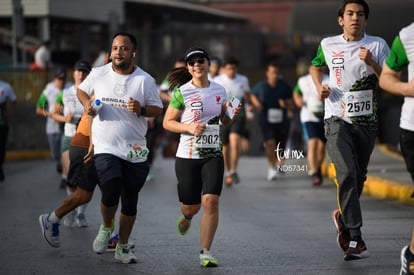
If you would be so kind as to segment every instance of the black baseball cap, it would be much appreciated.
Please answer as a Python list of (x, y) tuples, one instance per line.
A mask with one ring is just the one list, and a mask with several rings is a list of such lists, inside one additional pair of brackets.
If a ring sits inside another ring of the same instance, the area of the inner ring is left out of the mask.
[(57, 78), (61, 77), (65, 78), (66, 76), (66, 70), (63, 68), (57, 68), (54, 72), (54, 77)]
[(184, 58), (186, 62), (191, 58), (197, 56), (199, 56), (207, 58), (210, 61), (208, 53), (203, 49), (201, 48), (190, 48), (186, 53)]
[(77, 61), (74, 67), (74, 70), (80, 70), (88, 72), (92, 71), (91, 70), (91, 66), (88, 61), (82, 60), (78, 60), (80, 61)]

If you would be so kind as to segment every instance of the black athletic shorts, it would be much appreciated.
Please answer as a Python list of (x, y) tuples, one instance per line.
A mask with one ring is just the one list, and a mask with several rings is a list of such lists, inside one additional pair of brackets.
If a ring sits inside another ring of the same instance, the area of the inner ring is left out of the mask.
[(99, 181), (97, 173), (94, 162), (84, 163), (84, 156), (88, 153), (88, 148), (80, 147), (71, 145), (69, 151), (70, 165), (68, 175), (68, 185), (73, 188), (78, 187), (90, 192), (94, 191), (96, 185), (99, 184)]
[(264, 141), (273, 140), (274, 140), (279, 143), (284, 147), (286, 142), (289, 130), (289, 125), (288, 123), (284, 123), (272, 124), (266, 123), (264, 124), (260, 124)]
[(103, 185), (108, 182), (116, 178), (120, 178), (126, 189), (134, 190), (139, 192), (143, 186), (146, 180), (149, 170), (149, 166), (147, 161), (136, 163), (130, 162), (117, 157), (111, 154), (98, 154), (94, 156), (95, 164), (99, 179), (100, 184)]
[(175, 167), (176, 174), (178, 181), (177, 187), (178, 191), (179, 201), (186, 205), (193, 205), (201, 203), (201, 196), (205, 194), (211, 194), (220, 195), (222, 190), (224, 169), (224, 162), (222, 157), (215, 157), (217, 158), (199, 159), (194, 159), (176, 158)]
[(220, 131), (220, 136), (222, 144), (226, 145), (229, 144), (229, 137), (230, 133), (236, 133), (240, 135), (241, 136), (246, 136), (246, 131), (245, 124), (246, 126), (246, 121), (245, 117), (237, 116), (236, 115), (230, 125), (225, 126), (221, 124)]
[(318, 138), (324, 142), (326, 142), (325, 132), (324, 127), (324, 122), (322, 121), (318, 122), (305, 122), (304, 125), (305, 123), (306, 132), (308, 136), (308, 138)]

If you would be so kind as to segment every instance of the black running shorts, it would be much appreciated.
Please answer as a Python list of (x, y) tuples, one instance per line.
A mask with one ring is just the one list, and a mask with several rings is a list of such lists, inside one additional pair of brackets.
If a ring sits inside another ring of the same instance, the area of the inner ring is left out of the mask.
[(178, 191), (179, 201), (186, 205), (191, 205), (200, 204), (202, 194), (211, 194), (220, 195), (222, 190), (224, 169), (224, 162), (222, 157), (215, 157), (217, 158), (199, 159), (194, 159), (176, 158), (175, 166), (176, 174), (178, 181), (177, 187)]
[(241, 136), (245, 136), (246, 134), (246, 129), (245, 127), (246, 121), (244, 117), (237, 116), (236, 115), (230, 125), (225, 126), (221, 124), (220, 131), (220, 138), (223, 145), (228, 145), (229, 143), (229, 137), (230, 133), (236, 133), (240, 135)]
[(110, 154), (96, 154), (95, 157), (95, 164), (99, 179), (100, 184), (103, 185), (112, 180), (117, 178), (121, 179), (124, 187), (129, 190), (134, 190), (135, 192), (139, 192), (143, 186), (146, 180), (149, 170), (149, 166), (147, 161), (136, 163), (130, 162), (122, 159)]
[(70, 165), (68, 175), (68, 185), (73, 188), (78, 187), (90, 192), (94, 191), (95, 187), (99, 182), (97, 173), (94, 162), (84, 163), (84, 156), (88, 153), (88, 148), (75, 146), (71, 145), (69, 151)]

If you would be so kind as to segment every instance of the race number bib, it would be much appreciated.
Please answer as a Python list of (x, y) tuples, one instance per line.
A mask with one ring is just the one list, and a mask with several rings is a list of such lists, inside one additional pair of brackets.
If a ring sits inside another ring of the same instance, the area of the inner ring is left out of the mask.
[(207, 124), (205, 129), (202, 135), (198, 136), (195, 136), (195, 147), (198, 148), (219, 148), (220, 143), (219, 128), (220, 126), (216, 124), (212, 125)]
[(147, 158), (149, 151), (147, 147), (146, 148), (146, 143), (145, 141), (141, 141), (135, 142), (137, 141), (133, 142), (127, 142), (126, 145), (126, 155), (128, 160), (140, 160), (145, 161)]
[(372, 114), (373, 110), (372, 111), (373, 105), (373, 90), (363, 90), (361, 91), (352, 91), (345, 93), (345, 100), (344, 100), (346, 111), (348, 117), (354, 117)]
[(284, 115), (283, 114), (283, 110), (281, 109), (274, 108), (270, 108), (267, 113), (268, 115), (268, 122), (271, 123), (279, 123), (283, 122)]

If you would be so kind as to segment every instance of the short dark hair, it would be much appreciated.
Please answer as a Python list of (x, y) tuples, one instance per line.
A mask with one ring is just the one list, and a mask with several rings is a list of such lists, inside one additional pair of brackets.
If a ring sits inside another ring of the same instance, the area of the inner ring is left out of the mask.
[(339, 17), (343, 17), (345, 10), (347, 4), (349, 4), (353, 3), (362, 5), (364, 10), (365, 18), (368, 19), (369, 13), (369, 7), (367, 3), (363, 0), (344, 0), (342, 5), (341, 6), (338, 11), (338, 15)]
[(272, 67), (279, 68), (279, 66), (277, 62), (273, 60), (272, 60), (268, 62), (266, 68)]
[(238, 67), (239, 67), (239, 63), (238, 59), (234, 58), (236, 57), (228, 56), (230, 57), (226, 57), (223, 62), (223, 66), (225, 66), (229, 64), (230, 65), (234, 65)]
[(211, 57), (211, 58), (210, 62), (214, 64), (219, 64), (217, 65), (222, 66), (222, 60), (218, 57), (215, 56)]
[(134, 48), (133, 49), (134, 51), (137, 47), (137, 41), (135, 37), (131, 34), (126, 32), (119, 32), (117, 33), (113, 36), (112, 40), (116, 38), (118, 36), (127, 36), (130, 40), (133, 45)]

